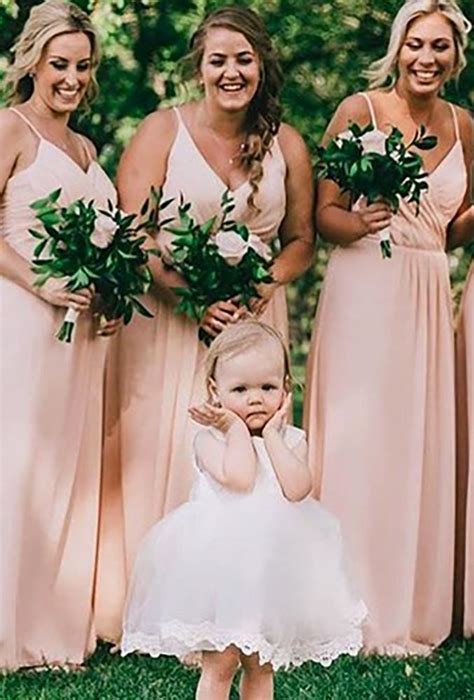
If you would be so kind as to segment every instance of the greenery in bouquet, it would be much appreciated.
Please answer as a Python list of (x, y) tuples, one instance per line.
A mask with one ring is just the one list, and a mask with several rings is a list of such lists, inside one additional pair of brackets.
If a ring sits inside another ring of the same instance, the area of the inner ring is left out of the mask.
[[(173, 235), (170, 252), (171, 256), (170, 263), (185, 279), (187, 286), (174, 290), (180, 299), (175, 312), (183, 313), (200, 323), (208, 307), (217, 301), (236, 300), (249, 308), (251, 300), (259, 297), (258, 288), (260, 284), (271, 282), (272, 249), (244, 225), (229, 217), (236, 206), (230, 192), (225, 191), (221, 201), (221, 212), (200, 225), (190, 215), (191, 203), (181, 198), (178, 210), (178, 225), (165, 229)], [(199, 338), (208, 344), (211, 339), (200, 329)]]
[[(141, 223), (137, 222), (137, 214), (123, 214), (110, 200), (106, 210), (96, 208), (93, 200), (87, 202), (80, 198), (67, 206), (60, 206), (61, 188), (30, 204), (41, 224), (41, 230), (30, 229), (30, 234), (39, 241), (35, 247), (32, 270), (37, 274), (36, 285), (41, 286), (51, 277), (67, 280), (67, 286), (71, 291), (93, 287), (99, 299), (100, 310), (107, 319), (123, 319), (124, 325), (129, 323), (135, 311), (147, 317), (153, 316), (141, 302), (138, 297), (147, 291), (152, 280), (151, 273), (147, 264), (152, 251), (143, 249), (145, 236), (139, 236), (139, 232), (156, 224), (160, 193), (153, 190), (141, 210)], [(74, 327), (79, 313), (69, 308), (56, 337), (63, 341), (71, 343)]]
[[(352, 204), (356, 203), (361, 197), (366, 197), (367, 205), (383, 199), (395, 214), (398, 210), (402, 199), (416, 204), (416, 214), (418, 214), (421, 194), (428, 189), (427, 174), (424, 170), (422, 157), (410, 149), (415, 148), (423, 151), (431, 149), (437, 145), (437, 139), (434, 135), (426, 136), (426, 128), (422, 125), (408, 145), (403, 144), (403, 135), (397, 128), (393, 128), (388, 136), (374, 130), (373, 124), (363, 128), (356, 123), (352, 123), (347, 131), (332, 139), (327, 146), (318, 148), (319, 160), (317, 166), (318, 178), (333, 180), (340, 188), (343, 193), (350, 193)], [(380, 241), (383, 257), (388, 259), (392, 256), (389, 228), (380, 233)]]

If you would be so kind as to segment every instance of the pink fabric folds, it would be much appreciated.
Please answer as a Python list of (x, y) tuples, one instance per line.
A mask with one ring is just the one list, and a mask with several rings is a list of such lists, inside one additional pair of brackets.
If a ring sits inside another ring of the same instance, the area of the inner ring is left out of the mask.
[[(115, 340), (107, 372), (107, 390), (106, 435), (104, 457), (104, 484), (96, 595), (97, 625), (100, 636), (116, 640), (120, 637), (122, 612), (127, 581), (142, 537), (157, 520), (187, 499), (191, 484), (192, 469), (191, 448), (196, 427), (188, 417), (188, 406), (205, 396), (202, 369), (205, 347), (199, 342), (196, 324), (181, 316), (177, 316), (172, 309), (149, 295), (145, 303), (155, 313), (152, 320), (137, 317)], [(169, 156), (167, 173), (163, 194), (164, 199), (175, 197), (173, 204), (163, 212), (166, 217), (176, 215), (180, 191), (193, 206), (191, 213), (198, 221), (205, 221), (218, 212), (225, 185), (210, 167), (197, 148), (177, 109), (178, 131)], [(260, 184), (257, 202), (260, 212), (249, 210), (247, 203), (250, 185), (245, 181), (233, 194), (236, 205), (234, 218), (247, 224), (250, 230), (267, 243), (276, 237), (285, 209), (285, 162), (277, 141), (264, 161), (264, 175)], [(263, 318), (281, 331), (287, 338), (287, 319), (285, 295), (282, 288), (276, 294)], [(170, 243), (169, 234), (163, 230), (156, 241), (164, 251)]]

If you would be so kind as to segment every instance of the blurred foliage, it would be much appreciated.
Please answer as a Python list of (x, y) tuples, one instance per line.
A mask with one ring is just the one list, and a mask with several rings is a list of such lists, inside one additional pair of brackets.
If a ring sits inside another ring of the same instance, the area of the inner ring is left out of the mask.
[[(113, 176), (121, 152), (140, 120), (159, 105), (167, 105), (182, 102), (191, 92), (183, 82), (178, 61), (186, 54), (189, 37), (206, 12), (229, 3), (222, 0), (77, 0), (77, 4), (92, 13), (101, 38), (104, 56), (98, 74), (101, 93), (91, 113), (82, 115), (78, 126), (93, 139), (99, 150), (102, 163)], [(402, 0), (318, 0), (308, 3), (297, 0), (254, 0), (235, 4), (249, 5), (261, 14), (278, 48), (286, 78), (283, 100), (286, 120), (299, 129), (313, 154), (334, 109), (342, 98), (366, 87), (363, 71), (371, 62), (385, 53), (391, 22)], [(306, 355), (315, 308), (329, 253), (328, 247), (320, 243), (314, 268), (288, 290), (296, 356)], [(0, 79), (8, 60), (8, 53), (32, 6), (41, 0), (0, 0)], [(448, 99), (471, 109), (474, 105), (473, 41), (467, 53), (470, 68), (464, 70), (458, 85), (450, 85), (447, 91)], [(451, 256), (454, 293), (458, 297), (468, 264), (467, 256), (458, 251)], [(470, 20), (474, 22), (474, 7), (471, 0), (461, 0), (460, 5)]]

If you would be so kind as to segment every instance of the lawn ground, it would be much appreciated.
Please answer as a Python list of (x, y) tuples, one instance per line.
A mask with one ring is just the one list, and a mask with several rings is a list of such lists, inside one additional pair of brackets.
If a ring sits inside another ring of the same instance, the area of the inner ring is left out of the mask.
[[(279, 671), (276, 677), (275, 700), (474, 700), (474, 640), (468, 641), (449, 641), (429, 658), (393, 659), (377, 657), (340, 658), (328, 669), (310, 663), (289, 672)], [(135, 655), (123, 659), (116, 655), (110, 655), (103, 644), (89, 661), (85, 671), (70, 673), (59, 671), (26, 671), (0, 676), (0, 700), (192, 700), (198, 677), (198, 671), (182, 667), (175, 659), (163, 657), (158, 659)], [(231, 695), (231, 700), (237, 700), (237, 684)]]

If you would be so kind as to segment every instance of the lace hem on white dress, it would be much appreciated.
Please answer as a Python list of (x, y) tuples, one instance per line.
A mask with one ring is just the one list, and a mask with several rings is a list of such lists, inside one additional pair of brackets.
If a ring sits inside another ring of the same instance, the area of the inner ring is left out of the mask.
[(341, 654), (357, 655), (362, 646), (362, 633), (360, 626), (367, 615), (366, 605), (359, 602), (346, 634), (326, 642), (319, 640), (292, 641), (288, 646), (270, 643), (262, 634), (247, 634), (221, 628), (210, 622), (191, 624), (175, 621), (161, 624), (159, 630), (152, 634), (124, 631), (121, 646), (122, 656), (135, 652), (143, 652), (155, 657), (162, 655), (172, 655), (182, 660), (191, 653), (197, 651), (222, 651), (231, 645), (235, 645), (246, 655), (258, 653), (261, 664), (270, 663), (274, 670), (284, 667), (299, 666), (307, 661), (313, 661), (327, 667)]

